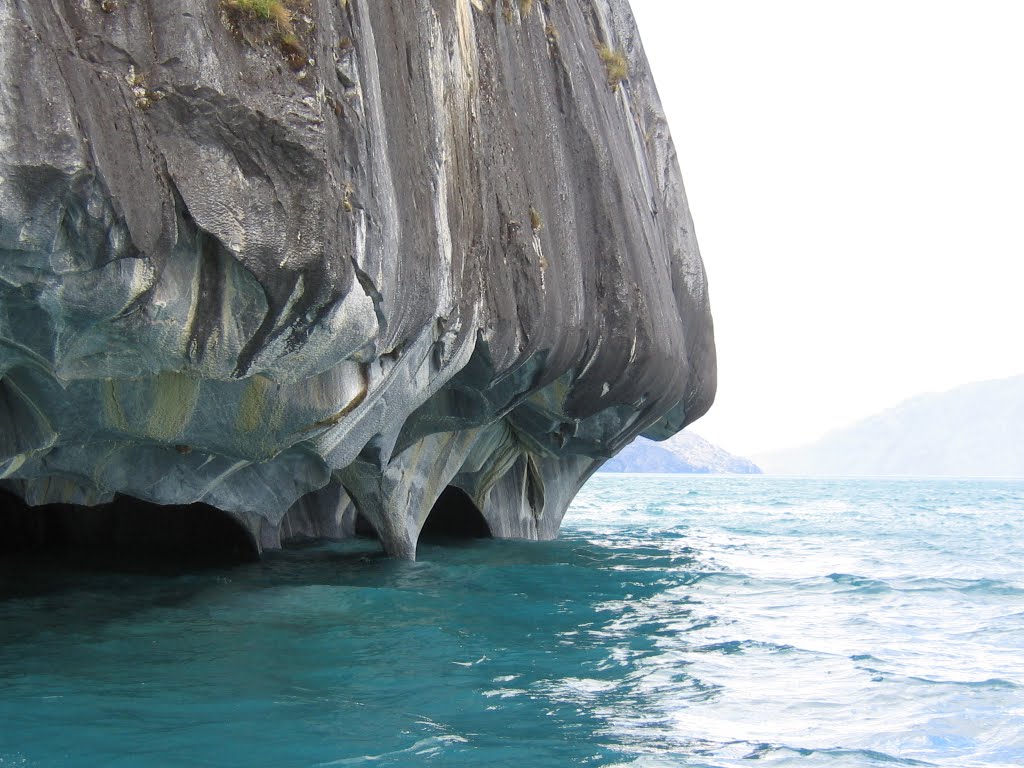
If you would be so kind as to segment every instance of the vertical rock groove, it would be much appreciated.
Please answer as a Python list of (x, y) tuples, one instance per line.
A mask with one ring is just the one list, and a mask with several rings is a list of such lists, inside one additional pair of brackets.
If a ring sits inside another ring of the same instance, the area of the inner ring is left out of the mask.
[(471, 505), (494, 537), (554, 537), (573, 494), (598, 466), (638, 434), (665, 438), (706, 412), (715, 395), (716, 363), (707, 287), (672, 143), (626, 0), (540, 2), (525, 16), (518, 4), (471, 0), (393, 0), (293, 3), (292, 40), (261, 20), (225, 12), (218, 0), (140, 0), (112, 3), (57, 0), (0, 6), (0, 396), (0, 486), (32, 505), (109, 503), (120, 494), (162, 505), (207, 504), (231, 515), (261, 549), (295, 538), (352, 535), (364, 519), (392, 555), (410, 558), (439, 498)]

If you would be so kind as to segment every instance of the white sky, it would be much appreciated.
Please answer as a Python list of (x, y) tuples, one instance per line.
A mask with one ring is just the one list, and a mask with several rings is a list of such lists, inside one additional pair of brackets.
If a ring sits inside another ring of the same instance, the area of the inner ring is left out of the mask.
[(945, 390), (965, 382), (1024, 374), (1024, 2), (871, 0), (840, 2), (780, 0), (631, 0), (673, 135), (708, 276), (719, 358), (719, 391), (715, 406), (693, 429), (732, 452), (748, 455), (802, 443), (921, 392)]

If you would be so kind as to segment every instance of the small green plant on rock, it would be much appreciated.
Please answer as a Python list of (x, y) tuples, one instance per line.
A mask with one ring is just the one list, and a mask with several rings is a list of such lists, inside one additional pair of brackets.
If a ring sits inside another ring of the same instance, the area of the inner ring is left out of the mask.
[(629, 76), (629, 65), (625, 53), (621, 50), (612, 48), (606, 44), (602, 43), (598, 45), (598, 53), (605, 67), (607, 75), (607, 80), (613, 91), (616, 91), (621, 83)]
[[(303, 0), (221, 0), (221, 5), (237, 33), (241, 29), (248, 31), (243, 35), (251, 44), (254, 36), (257, 41), (267, 42), (274, 39), (285, 58), (293, 69), (301, 69), (306, 63), (306, 53), (295, 30), (294, 6)], [(273, 26), (270, 34), (258, 31), (261, 25)]]
[(535, 232), (539, 232), (543, 227), (543, 221), (539, 212), (532, 204), (529, 209), (529, 213), (531, 228)]
[(270, 21), (275, 22), (281, 34), (286, 34), (292, 31), (292, 13), (282, 0), (222, 0), (222, 5), (227, 9), (232, 10), (251, 19)]
[(298, 37), (292, 32), (282, 34), (279, 43), (280, 50), (285, 57), (292, 69), (298, 70), (305, 66), (307, 59), (306, 53)]
[[(516, 0), (502, 0), (501, 2), (503, 15), (506, 22), (511, 22), (514, 18), (514, 12), (516, 4)], [(531, 14), (533, 6), (533, 0), (518, 0), (519, 12), (520, 20), (528, 18)]]

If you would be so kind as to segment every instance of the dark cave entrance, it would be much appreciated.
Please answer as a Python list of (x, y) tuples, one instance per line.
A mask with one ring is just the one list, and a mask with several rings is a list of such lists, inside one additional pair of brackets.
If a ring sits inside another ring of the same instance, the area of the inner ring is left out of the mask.
[(434, 504), (421, 530), (420, 541), (427, 540), (475, 539), (492, 538), (492, 533), (484, 517), (471, 498), (460, 487), (448, 486)]
[(0, 561), (33, 561), (61, 566), (107, 569), (160, 570), (169, 568), (220, 567), (258, 560), (259, 554), (255, 543), (246, 529), (227, 513), (207, 504), (160, 505), (120, 495), (109, 503), (93, 507), (65, 504), (54, 504), (31, 507), (16, 495), (0, 489)]

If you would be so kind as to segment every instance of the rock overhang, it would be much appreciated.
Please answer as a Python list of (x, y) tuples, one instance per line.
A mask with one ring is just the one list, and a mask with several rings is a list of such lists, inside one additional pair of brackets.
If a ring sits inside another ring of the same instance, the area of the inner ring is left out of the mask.
[[(0, 131), (0, 483), (32, 504), (104, 504), (120, 493), (160, 504), (208, 503), (235, 516), (262, 548), (278, 547), (282, 536), (351, 534), (356, 510), (372, 523), (390, 554), (413, 558), (420, 529), (444, 490), (456, 486), (474, 502), (494, 536), (553, 537), (572, 496), (598, 465), (638, 434), (667, 437), (706, 411), (715, 395), (715, 355), (705, 278), (670, 137), (627, 3), (621, 0), (526, 4), (461, 0), (296, 5), (292, 30), (307, 59), (284, 56), (273, 36), (242, 29), (216, 0), (100, 4), (65, 2), (6, 6), (0, 21), (3, 90)], [(626, 80), (610, 81), (605, 51), (619, 51), (629, 67)]]

